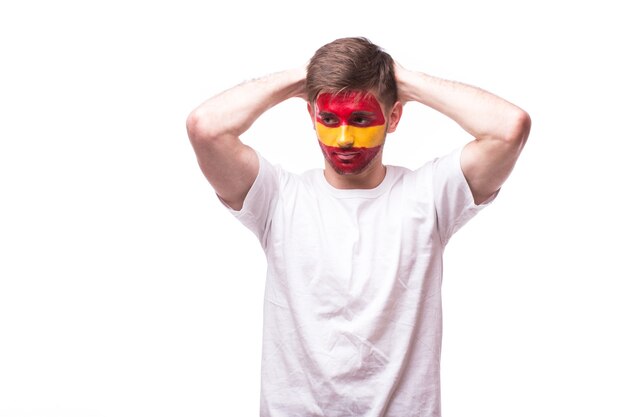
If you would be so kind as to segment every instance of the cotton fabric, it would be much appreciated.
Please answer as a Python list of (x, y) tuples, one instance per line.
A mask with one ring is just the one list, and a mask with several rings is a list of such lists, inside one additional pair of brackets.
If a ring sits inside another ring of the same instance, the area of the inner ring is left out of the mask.
[(229, 211), (257, 236), (266, 255), (268, 264), (264, 308), (261, 399), (261, 417), (319, 416), (336, 417), (356, 416), (363, 417), (440, 417), (440, 359), (442, 332), (441, 297), (442, 257), (445, 246), (455, 232), (494, 198), (480, 206), (476, 206), (460, 165), (461, 148), (448, 155), (431, 161), (416, 170), (387, 165), (385, 179), (376, 188), (343, 190), (333, 188), (325, 179), (323, 170), (310, 170), (298, 176), (271, 164), (259, 155), (259, 173), (240, 211)]

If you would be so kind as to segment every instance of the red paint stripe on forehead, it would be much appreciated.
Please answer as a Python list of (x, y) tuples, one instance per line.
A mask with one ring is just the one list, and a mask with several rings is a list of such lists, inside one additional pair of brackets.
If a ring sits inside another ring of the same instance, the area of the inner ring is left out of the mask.
[(349, 119), (354, 113), (363, 112), (372, 115), (372, 121), (370, 126), (381, 125), (385, 124), (385, 118), (378, 100), (370, 93), (365, 93), (357, 91), (350, 91), (338, 94), (322, 93), (317, 97), (317, 106), (318, 112), (333, 113), (341, 120), (342, 124), (346, 124)]

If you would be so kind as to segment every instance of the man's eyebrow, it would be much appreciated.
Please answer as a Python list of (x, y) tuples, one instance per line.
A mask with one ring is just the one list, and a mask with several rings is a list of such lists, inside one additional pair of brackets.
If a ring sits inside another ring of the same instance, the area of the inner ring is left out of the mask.
[[(358, 110), (351, 113), (350, 112), (351, 115), (364, 116), (371, 116), (375, 115), (375, 113), (370, 111)], [(318, 114), (320, 115), (333, 116), (337, 115), (333, 112), (325, 111), (319, 111)]]

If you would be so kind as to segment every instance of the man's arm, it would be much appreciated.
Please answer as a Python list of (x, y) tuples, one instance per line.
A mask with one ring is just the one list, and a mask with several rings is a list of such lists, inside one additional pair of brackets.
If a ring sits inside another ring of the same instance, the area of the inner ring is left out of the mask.
[(259, 163), (254, 150), (241, 142), (239, 138), (261, 114), (277, 104), (291, 97), (304, 97), (306, 71), (303, 67), (278, 73), (239, 85), (208, 100), (191, 112), (187, 120), (188, 135), (197, 157), (201, 170), (220, 198), (234, 210), (241, 210), (244, 200), (258, 173)]
[(439, 79), (419, 72), (408, 71), (397, 64), (395, 68), (400, 101), (404, 102), (414, 100), (426, 105), (451, 118), (476, 139), (466, 145), (461, 156), (461, 167), (470, 187), (476, 204), (482, 204), (500, 188), (511, 172), (524, 146), (530, 132), (531, 120), (526, 112), (514, 105), (492, 94), (478, 88), (456, 82)]

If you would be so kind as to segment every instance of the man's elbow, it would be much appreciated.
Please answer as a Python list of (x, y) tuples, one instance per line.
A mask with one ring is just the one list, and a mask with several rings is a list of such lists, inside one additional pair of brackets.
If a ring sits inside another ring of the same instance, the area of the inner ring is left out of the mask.
[(186, 120), (186, 128), (188, 136), (192, 143), (200, 141), (200, 139), (207, 136), (207, 133), (203, 127), (203, 121), (200, 115), (198, 110), (193, 110), (188, 116)]
[(218, 139), (222, 136), (217, 130), (219, 123), (213, 120), (210, 115), (200, 109), (196, 109), (189, 114), (186, 120), (186, 128), (188, 136), (192, 144), (197, 144), (211, 142)]
[(507, 133), (504, 137), (505, 142), (520, 149), (524, 146), (529, 136), (532, 122), (529, 114), (521, 109), (516, 109), (510, 117), (509, 128), (507, 129)]

